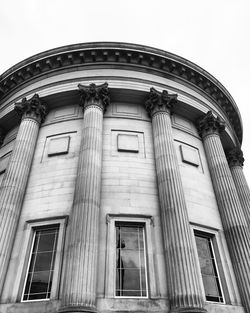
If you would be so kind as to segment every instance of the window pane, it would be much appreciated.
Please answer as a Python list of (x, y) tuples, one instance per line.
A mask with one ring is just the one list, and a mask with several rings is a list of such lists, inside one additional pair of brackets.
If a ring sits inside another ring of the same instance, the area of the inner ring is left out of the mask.
[(55, 255), (56, 251), (56, 247), (58, 232), (58, 227), (41, 230), (35, 231), (33, 248), (30, 261), (29, 270), (26, 281), (24, 293), (23, 300), (48, 299), (50, 296), (53, 275)]
[(200, 267), (206, 298), (207, 301), (223, 302), (222, 294), (217, 271), (216, 266), (212, 245), (212, 238), (208, 237), (197, 234), (195, 234), (195, 237), (197, 248), (199, 259)]
[(116, 271), (116, 296), (133, 297), (143, 297), (147, 296), (146, 280), (145, 257), (144, 227), (138, 226), (116, 226)]
[(206, 291), (207, 296), (218, 296), (217, 282), (215, 277), (209, 276), (204, 276), (202, 277), (203, 279), (204, 287)]

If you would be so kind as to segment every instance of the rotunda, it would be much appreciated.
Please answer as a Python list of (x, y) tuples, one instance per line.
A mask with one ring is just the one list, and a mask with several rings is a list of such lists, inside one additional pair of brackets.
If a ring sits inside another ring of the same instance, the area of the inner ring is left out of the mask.
[(1, 75), (0, 82), (0, 313), (97, 312), (101, 313), (122, 312), (192, 313), (205, 312), (250, 312), (250, 192), (243, 173), (242, 124), (240, 113), (231, 95), (212, 75), (188, 60), (161, 50), (139, 45), (124, 43), (99, 42), (70, 45), (43, 52), (20, 62)]

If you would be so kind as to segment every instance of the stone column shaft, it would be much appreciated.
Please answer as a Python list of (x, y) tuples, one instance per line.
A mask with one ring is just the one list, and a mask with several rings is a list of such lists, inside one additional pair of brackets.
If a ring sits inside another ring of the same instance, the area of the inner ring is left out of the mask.
[(203, 305), (202, 295), (198, 277), (198, 268), (195, 259), (187, 210), (180, 172), (174, 145), (170, 113), (171, 105), (176, 102), (174, 95), (168, 95), (166, 91), (160, 95), (156, 90), (151, 89), (150, 99), (145, 103), (152, 116), (152, 122), (157, 176), (159, 192), (162, 225), (166, 263), (169, 297), (171, 308), (171, 312), (205, 312)]
[(242, 151), (239, 149), (234, 149), (227, 154), (227, 157), (229, 165), (234, 182), (239, 198), (245, 217), (249, 228), (250, 230), (250, 190), (243, 171), (243, 166), (244, 160)]
[[(65, 276), (63, 290), (62, 305), (61, 312), (96, 312), (96, 285), (97, 267), (98, 245), (99, 212), (100, 208), (102, 156), (102, 142), (103, 114), (104, 106), (102, 97), (99, 99), (92, 95), (88, 99), (89, 93), (88, 87), (83, 87), (87, 89), (87, 95), (83, 97), (85, 102), (82, 136), (78, 165), (75, 192), (69, 227), (69, 239), (67, 251), (67, 261), (65, 269)], [(100, 95), (99, 87), (89, 85), (95, 89), (94, 95)], [(103, 84), (101, 88), (107, 88), (107, 84)]]
[(36, 95), (29, 101), (23, 98), (22, 107), (20, 110), (20, 104), (16, 104), (16, 109), (19, 108), (23, 117), (18, 132), (15, 143), (8, 166), (5, 173), (0, 189), (0, 294), (2, 290), (5, 278), (15, 237), (16, 230), (18, 223), (29, 175), (34, 153), (40, 125), (41, 121), (41, 115), (46, 114), (41, 112), (35, 113), (34, 109), (27, 111), (31, 104), (35, 104), (35, 108), (39, 110), (39, 105), (44, 111), (44, 105), (42, 105), (37, 95)]
[(250, 312), (250, 234), (237, 192), (227, 161), (222, 145), (219, 134), (224, 128), (223, 124), (220, 120), (213, 117), (210, 111), (200, 123), (200, 131), (203, 138), (204, 146), (210, 171), (223, 226), (232, 262), (235, 272), (243, 304), (246, 308), (246, 312)]

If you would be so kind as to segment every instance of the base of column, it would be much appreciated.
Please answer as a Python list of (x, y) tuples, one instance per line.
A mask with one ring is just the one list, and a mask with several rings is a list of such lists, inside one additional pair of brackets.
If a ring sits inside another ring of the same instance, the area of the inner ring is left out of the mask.
[(169, 311), (172, 313), (207, 313), (207, 310), (203, 308), (193, 307), (180, 307), (182, 308), (178, 308), (172, 309)]
[(58, 313), (97, 313), (97, 309), (94, 307), (77, 306), (69, 306), (61, 308), (58, 311)]

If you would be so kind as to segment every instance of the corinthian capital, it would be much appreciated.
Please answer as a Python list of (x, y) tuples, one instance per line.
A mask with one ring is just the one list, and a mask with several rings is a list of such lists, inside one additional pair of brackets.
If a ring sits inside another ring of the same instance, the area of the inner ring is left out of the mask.
[(198, 130), (199, 133), (202, 138), (210, 134), (216, 133), (217, 134), (221, 133), (225, 128), (225, 122), (218, 117), (217, 118), (213, 115), (212, 111), (208, 111), (204, 117), (198, 120), (197, 126)]
[(84, 111), (88, 105), (93, 105), (97, 106), (104, 111), (109, 104), (110, 100), (109, 94), (108, 83), (105, 83), (101, 85), (97, 86), (96, 84), (92, 83), (88, 86), (86, 86), (79, 84), (78, 86), (81, 98), (81, 102), (80, 104), (83, 108)]
[(46, 106), (45, 102), (41, 99), (40, 99), (38, 94), (34, 94), (32, 98), (28, 100), (25, 98), (22, 99), (22, 102), (18, 103), (15, 103), (15, 110), (18, 114), (24, 118), (24, 117), (28, 117), (33, 118), (39, 122), (40, 124), (44, 121), (46, 114)]
[(177, 102), (177, 94), (169, 94), (168, 91), (164, 90), (161, 92), (157, 91), (156, 89), (152, 87), (149, 94), (148, 98), (145, 103), (146, 109), (149, 113), (152, 118), (154, 114), (155, 114), (159, 112), (165, 112), (170, 113), (174, 104)]
[(230, 167), (236, 166), (240, 166), (243, 167), (244, 161), (243, 153), (241, 149), (239, 148), (234, 148), (226, 153), (227, 158), (229, 166)]

